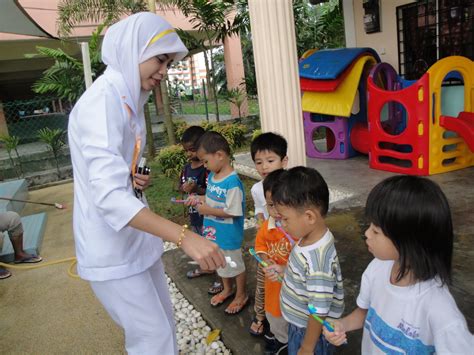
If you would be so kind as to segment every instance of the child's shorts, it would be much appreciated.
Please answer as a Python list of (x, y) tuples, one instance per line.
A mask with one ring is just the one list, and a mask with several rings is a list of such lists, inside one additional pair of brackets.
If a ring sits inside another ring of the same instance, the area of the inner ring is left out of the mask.
[(245, 265), (242, 256), (242, 252), (240, 248), (235, 250), (222, 250), (225, 257), (230, 257), (232, 261), (236, 263), (236, 267), (233, 268), (227, 263), (226, 267), (217, 269), (217, 273), (220, 277), (227, 278), (231, 278), (236, 276), (244, 272), (245, 272)]

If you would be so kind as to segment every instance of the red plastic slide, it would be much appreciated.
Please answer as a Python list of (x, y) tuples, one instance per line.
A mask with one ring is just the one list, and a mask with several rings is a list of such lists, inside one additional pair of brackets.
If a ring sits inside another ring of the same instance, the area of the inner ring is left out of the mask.
[(459, 136), (463, 138), (466, 143), (471, 151), (474, 152), (474, 113), (470, 112), (460, 112), (457, 118), (449, 116), (440, 116), (440, 125), (446, 129), (450, 131), (456, 132)]

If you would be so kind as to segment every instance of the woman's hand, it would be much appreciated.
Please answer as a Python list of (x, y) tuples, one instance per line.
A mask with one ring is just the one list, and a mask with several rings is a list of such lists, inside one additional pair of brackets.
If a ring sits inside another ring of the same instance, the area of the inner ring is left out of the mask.
[(151, 180), (151, 175), (145, 175), (136, 173), (134, 176), (135, 189), (136, 188), (142, 190), (146, 189), (150, 184)]
[(331, 320), (330, 324), (332, 324), (334, 328), (334, 332), (332, 332), (326, 329), (326, 327), (323, 327), (323, 334), (329, 343), (334, 344), (332, 345), (338, 346), (346, 342), (347, 340), (346, 332), (344, 326), (342, 322), (337, 320)]
[(202, 270), (215, 270), (226, 265), (225, 259), (223, 254), (216, 243), (210, 241), (195, 233), (188, 231), (182, 241), (181, 247), (185, 253), (198, 263)]
[(270, 280), (275, 282), (278, 281), (278, 276), (283, 277), (283, 273), (285, 269), (285, 267), (281, 265), (277, 264), (272, 264), (267, 267), (263, 268), (264, 273), (265, 271), (265, 276)]

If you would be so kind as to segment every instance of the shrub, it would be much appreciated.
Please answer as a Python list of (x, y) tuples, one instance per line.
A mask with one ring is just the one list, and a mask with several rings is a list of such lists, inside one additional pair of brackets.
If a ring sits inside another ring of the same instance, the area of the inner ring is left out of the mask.
[(181, 142), (182, 137), (184, 132), (189, 126), (185, 121), (176, 121), (174, 122), (173, 123), (173, 128), (174, 126), (176, 140), (178, 143)]
[(165, 176), (172, 178), (177, 178), (183, 169), (184, 166), (187, 162), (187, 158), (184, 150), (181, 145), (171, 145), (160, 150), (156, 160), (159, 164), (162, 171)]
[(262, 134), (262, 130), (260, 129), (255, 129), (252, 134), (251, 140), (253, 141), (254, 140), (260, 135)]

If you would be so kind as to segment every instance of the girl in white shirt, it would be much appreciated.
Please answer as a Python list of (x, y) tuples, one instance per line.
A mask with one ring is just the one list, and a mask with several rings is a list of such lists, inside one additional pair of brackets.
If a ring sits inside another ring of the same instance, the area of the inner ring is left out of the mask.
[(335, 330), (333, 333), (324, 329), (324, 334), (328, 341), (339, 346), (346, 341), (346, 332), (363, 328), (362, 354), (474, 354), (474, 337), (469, 331), (464, 317), (459, 310), (447, 286), (451, 280), (451, 269), (453, 245), (453, 230), (450, 209), (446, 198), (438, 185), (428, 179), (412, 176), (394, 176), (379, 183), (369, 194), (366, 206), (366, 214), (371, 224), (365, 233), (368, 249), (375, 257), (364, 272), (356, 309), (352, 313), (338, 321), (333, 321)]
[(74, 175), (74, 201), (73, 224), (79, 275), (90, 283), (94, 292), (111, 316), (125, 330), (126, 350), (132, 354), (177, 354), (177, 350), (172, 308), (162, 264), (163, 240), (176, 243), (205, 270), (212, 270), (225, 265), (223, 256), (217, 245), (178, 225), (150, 211), (143, 194), (134, 194), (134, 188), (142, 190), (149, 185), (149, 176), (135, 173), (145, 144), (145, 127), (143, 107), (152, 89), (158, 85), (171, 62), (180, 60), (187, 54), (187, 50), (170, 24), (159, 16), (151, 13), (140, 13), (131, 16), (111, 26), (106, 33), (102, 46), (102, 60), (107, 66), (106, 70), (81, 97), (70, 114), (68, 132)]

